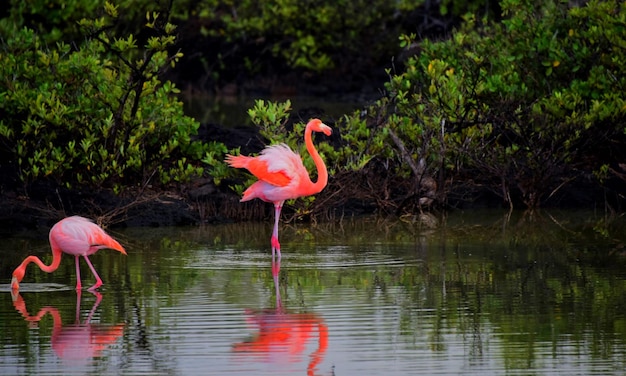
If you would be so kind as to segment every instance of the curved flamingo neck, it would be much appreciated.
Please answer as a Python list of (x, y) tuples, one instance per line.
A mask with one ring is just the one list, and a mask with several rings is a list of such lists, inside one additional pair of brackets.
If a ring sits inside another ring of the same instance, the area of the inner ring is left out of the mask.
[(312, 133), (313, 131), (310, 126), (307, 125), (304, 136), (306, 148), (308, 152), (313, 160), (317, 170), (318, 176), (317, 180), (314, 184), (310, 179), (309, 181), (310, 183), (308, 195), (318, 193), (327, 185), (328, 179), (328, 174), (326, 166), (318, 152), (315, 147), (312, 140)]
[(62, 253), (60, 249), (52, 248), (53, 259), (50, 265), (46, 265), (36, 256), (29, 256), (22, 262), (18, 268), (19, 269), (25, 270), (28, 264), (34, 263), (43, 271), (49, 273), (54, 272), (59, 267), (61, 260), (61, 255)]

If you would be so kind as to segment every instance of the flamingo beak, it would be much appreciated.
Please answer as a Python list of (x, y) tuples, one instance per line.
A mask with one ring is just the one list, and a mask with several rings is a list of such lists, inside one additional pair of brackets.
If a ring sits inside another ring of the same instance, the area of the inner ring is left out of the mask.
[(19, 290), (19, 282), (17, 278), (15, 277), (13, 277), (11, 281), (11, 286), (12, 290)]
[(320, 128), (322, 131), (326, 136), (330, 136), (332, 133), (332, 128), (331, 128), (325, 124), (321, 123), (323, 124), (320, 124)]

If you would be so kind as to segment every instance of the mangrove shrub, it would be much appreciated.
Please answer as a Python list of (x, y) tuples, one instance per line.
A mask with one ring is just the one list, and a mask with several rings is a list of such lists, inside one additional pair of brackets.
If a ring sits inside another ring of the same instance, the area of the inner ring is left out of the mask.
[(387, 96), (377, 103), (385, 117), (378, 132), (396, 152), (395, 165), (400, 173), (416, 174), (408, 161), (413, 160), (418, 172), (439, 182), (439, 193), (449, 193), (456, 182), (462, 182), (463, 186), (486, 187), (501, 197), (508, 206), (518, 203), (531, 208), (543, 205), (570, 183), (598, 184), (597, 177), (624, 160), (626, 107), (626, 69), (622, 63), (626, 57), (626, 10), (618, 1), (591, 1), (580, 7), (557, 1), (506, 0), (501, 2), (504, 19), (498, 23), (468, 15), (464, 24), (445, 41), (415, 40), (415, 36), (401, 36), (401, 43), (409, 51), (420, 51), (408, 58), (401, 72), (390, 72)]
[(207, 148), (192, 139), (200, 124), (184, 114), (182, 104), (176, 97), (178, 90), (172, 83), (160, 81), (160, 74), (178, 61), (183, 54), (169, 51), (175, 40), (175, 26), (168, 22), (168, 10), (149, 12), (144, 23), (144, 33), (141, 40), (132, 34), (123, 36), (114, 35), (114, 26), (120, 12), (116, 6), (106, 2), (103, 15), (93, 19), (82, 19), (79, 24), (85, 41), (70, 44), (60, 41), (55, 44), (47, 44), (37, 31), (5, 19), (0, 24), (4, 37), (1, 41), (0, 68), (0, 148), (5, 171), (26, 189), (35, 182), (52, 181), (57, 185), (71, 187), (102, 187), (120, 191), (124, 188), (181, 181), (203, 172), (198, 162)]

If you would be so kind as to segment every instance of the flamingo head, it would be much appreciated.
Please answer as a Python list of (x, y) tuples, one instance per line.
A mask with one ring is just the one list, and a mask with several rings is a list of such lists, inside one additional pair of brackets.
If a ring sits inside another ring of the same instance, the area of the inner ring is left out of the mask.
[(313, 119), (308, 122), (307, 127), (308, 128), (315, 132), (321, 132), (325, 134), (326, 136), (330, 136), (332, 133), (332, 129), (321, 121), (320, 119)]
[(12, 290), (18, 290), (19, 288), (19, 284), (22, 280), (23, 279), (25, 274), (25, 270), (21, 268), (17, 268), (13, 273), (13, 274), (11, 282), (11, 286)]

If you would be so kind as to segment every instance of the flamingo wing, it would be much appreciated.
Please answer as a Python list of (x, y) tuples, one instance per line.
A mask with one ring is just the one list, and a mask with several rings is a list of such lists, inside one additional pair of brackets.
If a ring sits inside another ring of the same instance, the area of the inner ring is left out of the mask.
[(281, 187), (286, 186), (290, 183), (291, 179), (289, 175), (283, 170), (273, 171), (271, 170), (272, 166), (268, 161), (261, 158), (252, 158), (248, 164), (247, 169), (255, 176), (260, 180), (264, 181), (272, 185)]
[(227, 162), (233, 167), (247, 169), (260, 180), (277, 187), (285, 187), (289, 185), (297, 185), (303, 173), (308, 175), (299, 155), (294, 152), (285, 144), (277, 144), (265, 148), (258, 157), (236, 156), (228, 156)]
[(57, 248), (68, 254), (75, 255), (84, 255), (89, 253), (90, 243), (84, 233), (76, 231), (76, 227), (72, 225), (74, 223), (63, 223), (62, 226), (56, 225), (50, 233), (50, 242), (53, 248)]

